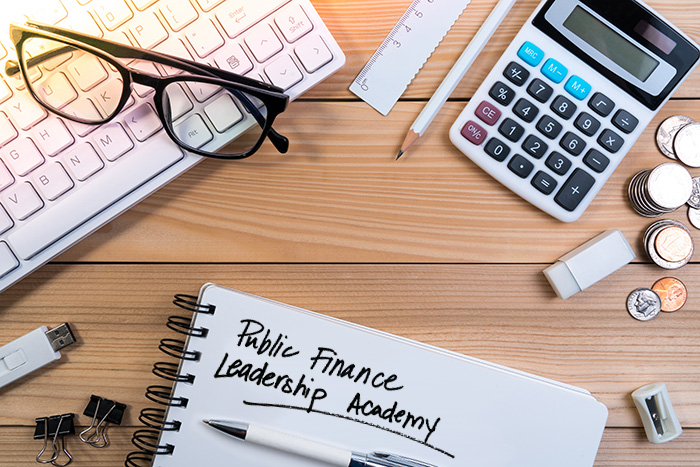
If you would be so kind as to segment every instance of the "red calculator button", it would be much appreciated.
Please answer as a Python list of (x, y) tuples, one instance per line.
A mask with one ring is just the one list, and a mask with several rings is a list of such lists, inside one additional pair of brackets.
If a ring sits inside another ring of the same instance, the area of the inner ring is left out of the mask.
[(487, 124), (492, 126), (497, 122), (501, 115), (501, 111), (499, 110), (492, 104), (487, 101), (483, 101), (477, 109), (475, 113), (478, 118), (483, 121)]
[(470, 120), (464, 126), (461, 131), (461, 134), (468, 140), (477, 146), (481, 144), (486, 138), (488, 134), (481, 126), (474, 122)]

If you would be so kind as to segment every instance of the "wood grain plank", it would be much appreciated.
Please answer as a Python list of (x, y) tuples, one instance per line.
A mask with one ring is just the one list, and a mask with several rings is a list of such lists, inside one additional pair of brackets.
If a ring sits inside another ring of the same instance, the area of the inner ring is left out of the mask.
[[(676, 273), (692, 293), (684, 309), (644, 323), (630, 318), (625, 307), (626, 297), (635, 287), (648, 287), (665, 272), (647, 265), (631, 265), (566, 301), (556, 298), (541, 272), (543, 265), (280, 265), (117, 265), (49, 265), (0, 295), (0, 342), (7, 342), (39, 326), (70, 322), (78, 334), (79, 344), (66, 352), (63, 360), (8, 387), (0, 393), (0, 424), (26, 424), (42, 414), (81, 413), (91, 393), (131, 405), (125, 423), (134, 424), (138, 410), (151, 404), (143, 396), (146, 386), (160, 382), (149, 370), (154, 362), (166, 358), (156, 349), (160, 338), (177, 336), (164, 326), (167, 316), (178, 310), (169, 303), (175, 292), (195, 293), (204, 282), (211, 281), (270, 298), (588, 389), (611, 410), (607, 426), (624, 427), (641, 426), (629, 393), (649, 382), (666, 382), (683, 427), (700, 427), (700, 327), (698, 298), (692, 292), (700, 289), (700, 265), (691, 264)], [(90, 423), (81, 415), (78, 424)]]
[[(393, 116), (383, 119), (363, 103), (294, 103), (277, 128), (291, 138), (293, 146), (289, 155), (276, 154), (268, 147), (245, 161), (205, 161), (59, 257), (59, 261), (317, 262), (550, 262), (608, 228), (620, 228), (634, 247), (640, 260), (645, 260), (639, 241), (645, 228), (653, 222), (634, 213), (629, 204), (626, 193), (628, 182), (636, 172), (668, 161), (655, 146), (655, 130), (664, 118), (679, 113), (700, 120), (700, 114), (695, 101), (673, 101), (662, 111), (638, 141), (580, 220), (570, 224), (562, 223), (533, 208), (480, 170), (450, 143), (446, 132), (464, 105), (451, 102), (438, 117), (423, 139), (401, 161), (393, 161), (404, 132), (420, 110), (420, 103), (400, 103)], [(688, 223), (685, 208), (669, 216)], [(694, 176), (700, 175), (700, 169), (690, 169)], [(537, 248), (532, 247), (532, 238), (538, 238)]]

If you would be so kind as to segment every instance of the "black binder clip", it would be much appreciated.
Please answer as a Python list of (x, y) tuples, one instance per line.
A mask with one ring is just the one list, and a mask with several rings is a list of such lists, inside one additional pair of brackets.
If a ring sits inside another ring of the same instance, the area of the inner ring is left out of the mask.
[[(108, 446), (109, 442), (106, 434), (106, 430), (110, 423), (120, 425), (124, 412), (126, 408), (125, 404), (120, 403), (99, 397), (95, 395), (91, 395), (90, 401), (82, 414), (93, 418), (90, 426), (79, 434), (80, 440), (97, 448), (103, 448)], [(94, 432), (88, 436), (86, 434), (94, 429)]]
[[(60, 467), (66, 466), (71, 463), (73, 458), (68, 451), (65, 444), (64, 435), (75, 434), (74, 419), (74, 414), (69, 413), (47, 417), (43, 417), (35, 419), (36, 425), (34, 439), (44, 439), (43, 448), (36, 457), (37, 462), (44, 464), (50, 464)], [(51, 438), (52, 454), (50, 459), (42, 459), (41, 456), (46, 452), (48, 444), (49, 438)], [(64, 462), (59, 462), (59, 457), (63, 453), (68, 460)]]

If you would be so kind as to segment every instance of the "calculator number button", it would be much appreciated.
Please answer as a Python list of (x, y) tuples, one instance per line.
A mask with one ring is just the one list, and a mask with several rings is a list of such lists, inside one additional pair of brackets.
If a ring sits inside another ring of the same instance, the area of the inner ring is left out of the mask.
[(555, 202), (568, 211), (574, 211), (595, 183), (595, 179), (588, 173), (581, 169), (577, 168), (568, 179), (554, 198)]
[(534, 165), (528, 160), (524, 157), (518, 154), (517, 154), (508, 162), (508, 167), (510, 170), (521, 178), (525, 178), (533, 171)]
[(553, 82), (558, 84), (562, 82), (568, 73), (568, 69), (563, 65), (557, 61), (553, 59), (549, 59), (544, 64), (541, 69), (542, 74)]
[(490, 89), (489, 95), (497, 102), (502, 105), (507, 106), (511, 103), (515, 96), (515, 92), (509, 87), (505, 84), (499, 81)]
[(526, 139), (522, 145), (522, 148), (529, 154), (538, 159), (542, 158), (548, 149), (548, 145), (534, 135), (529, 135)]
[(507, 117), (499, 127), (499, 132), (508, 139), (513, 142), (517, 142), (524, 134), (524, 128), (515, 121)]
[(639, 122), (638, 119), (628, 112), (628, 111), (620, 109), (615, 115), (612, 120), (613, 124), (619, 129), (625, 133), (630, 134), (637, 126)]
[(493, 126), (498, 120), (502, 114), (500, 110), (495, 107), (495, 105), (487, 101), (483, 101), (477, 109), (475, 113), (478, 118), (487, 124)]
[(499, 140), (495, 138), (491, 138), (487, 143), (484, 149), (486, 153), (496, 160), (500, 162), (504, 161), (510, 153), (510, 148), (503, 143)]
[(614, 102), (608, 97), (601, 93), (595, 93), (589, 101), (589, 107), (594, 111), (603, 117), (607, 117), (611, 113), (615, 106)]
[(624, 141), (621, 137), (611, 130), (607, 129), (601, 133), (598, 139), (598, 143), (602, 145), (605, 149), (612, 153), (615, 153), (619, 151), (624, 143)]
[(530, 73), (522, 66), (516, 62), (511, 62), (508, 66), (504, 71), (504, 76), (510, 81), (517, 86), (521, 86), (529, 79)]
[(577, 118), (574, 123), (575, 127), (581, 131), (584, 135), (589, 136), (593, 136), (599, 129), (601, 125), (599, 121), (595, 118), (586, 112), (582, 112)]
[(530, 66), (538, 66), (544, 57), (544, 52), (537, 46), (530, 42), (525, 42), (518, 52), (517, 56)]
[(591, 90), (591, 85), (581, 78), (575, 75), (570, 77), (565, 86), (565, 90), (576, 99), (581, 101), (585, 99), (589, 94)]
[(528, 94), (537, 100), (542, 103), (546, 102), (553, 94), (553, 88), (541, 79), (537, 78), (530, 83), (527, 89)]
[(550, 194), (556, 189), (557, 183), (555, 179), (546, 173), (539, 170), (535, 175), (531, 181), (531, 185), (533, 186), (541, 192), (546, 195)]
[(488, 134), (486, 130), (476, 123), (470, 120), (464, 126), (461, 131), (462, 136), (472, 143), (478, 146), (485, 140)]
[(567, 120), (571, 118), (576, 112), (577, 108), (575, 104), (564, 96), (557, 96), (552, 103), (550, 107), (556, 114), (563, 118)]
[(513, 108), (513, 112), (522, 119), (526, 122), (530, 123), (535, 119), (539, 112), (539, 109), (533, 104), (525, 99), (519, 99), (516, 103)]
[(580, 137), (568, 131), (560, 141), (560, 146), (572, 155), (577, 156), (581, 154), (584, 149), (586, 145), (585, 141)]
[(561, 124), (555, 119), (548, 115), (544, 115), (538, 122), (536, 126), (539, 131), (543, 134), (550, 139), (555, 139), (561, 132), (563, 128)]
[(545, 163), (548, 168), (552, 170), (555, 174), (560, 175), (566, 174), (571, 167), (572, 163), (568, 158), (557, 152), (553, 151), (547, 159)]
[(587, 166), (593, 170), (598, 173), (602, 173), (608, 166), (610, 161), (607, 157), (598, 151), (594, 149), (590, 149), (584, 158), (583, 161)]

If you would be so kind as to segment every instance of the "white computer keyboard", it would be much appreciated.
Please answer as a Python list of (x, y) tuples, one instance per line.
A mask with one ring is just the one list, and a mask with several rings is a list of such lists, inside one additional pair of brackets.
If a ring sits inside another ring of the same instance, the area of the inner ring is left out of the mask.
[[(164, 132), (150, 102), (151, 89), (135, 85), (128, 105), (116, 119), (102, 126), (88, 126), (61, 119), (45, 111), (28, 93), (20, 79), (4, 77), (0, 79), (0, 292), (22, 278), (201, 160), (199, 156), (183, 152)], [(28, 15), (31, 19), (68, 28), (88, 34), (205, 63), (274, 84), (284, 89), (292, 100), (340, 68), (346, 60), (343, 53), (309, 0), (52, 0), (51, 5), (42, 4), (42, 9)], [(0, 63), (16, 57), (3, 30)], [(139, 66), (152, 73), (159, 73), (158, 67), (140, 61)], [(187, 97), (194, 102), (210, 97), (195, 96), (187, 89)], [(161, 67), (161, 75), (169, 72)]]

